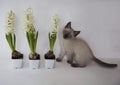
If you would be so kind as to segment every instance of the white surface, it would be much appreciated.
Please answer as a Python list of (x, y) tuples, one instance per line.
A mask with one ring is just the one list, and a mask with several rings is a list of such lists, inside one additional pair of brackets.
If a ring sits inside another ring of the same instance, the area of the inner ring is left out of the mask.
[(12, 62), (13, 68), (18, 69), (22, 68), (23, 64), (23, 59), (12, 59)]
[(55, 66), (55, 60), (49, 59), (45, 59), (45, 68), (48, 69), (53, 69)]
[[(85, 68), (73, 68), (68, 64), (64, 61), (61, 63), (56, 62), (56, 66), (55, 69), (45, 69), (44, 64), (44, 62), (41, 63), (41, 65), (40, 69), (31, 69), (30, 70), (29, 65), (27, 60), (25, 64), (24, 62), (24, 66), (23, 69), (14, 69), (12, 68), (9, 60), (5, 61), (7, 62), (2, 61), (1, 63), (0, 61), (0, 85), (120, 85), (120, 66), (117, 68), (112, 69), (108, 68), (105, 68), (100, 66), (95, 63), (91, 63), (90, 65)], [(119, 64), (120, 64), (120, 60), (119, 58), (119, 62), (117, 58), (117, 60)]]
[[(72, 26), (77, 30), (81, 30), (81, 34), (79, 36), (83, 37), (88, 43), (92, 49), (96, 57), (116, 57), (120, 58), (120, 37), (119, 39), (120, 33), (120, 0), (51, 0), (10, 0), (12, 1), (6, 0), (0, 0), (0, 48), (3, 50), (0, 50), (0, 57), (5, 56), (9, 58), (9, 56), (11, 53), (10, 49), (6, 41), (5, 36), (5, 18), (7, 11), (12, 10), (15, 12), (16, 16), (15, 31), (17, 39), (17, 46), (16, 46), (19, 51), (24, 54), (27, 55), (29, 54), (29, 50), (27, 41), (25, 33), (23, 30), (23, 11), (29, 7), (32, 7), (34, 15), (35, 25), (36, 30), (40, 31), (39, 32), (38, 42), (37, 47), (37, 52), (43, 55), (43, 54), (47, 52), (49, 47), (48, 40), (48, 32), (50, 29), (50, 25), (51, 17), (56, 11), (60, 16), (61, 21), (60, 24), (60, 28), (63, 28), (68, 21), (72, 21)], [(58, 39), (55, 45), (55, 53), (57, 57), (59, 53), (59, 41)]]

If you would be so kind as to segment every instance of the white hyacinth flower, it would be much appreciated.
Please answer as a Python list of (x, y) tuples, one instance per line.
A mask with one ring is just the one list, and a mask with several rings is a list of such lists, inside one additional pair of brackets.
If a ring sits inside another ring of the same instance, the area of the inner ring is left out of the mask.
[(8, 34), (9, 33), (13, 33), (14, 29), (15, 16), (15, 15), (12, 10), (8, 12), (6, 18), (6, 26), (5, 24), (6, 28), (6, 33)]
[(24, 13), (24, 30), (28, 32), (35, 32), (34, 23), (33, 17), (33, 13), (31, 8), (28, 8)]
[(59, 17), (58, 14), (54, 14), (51, 21), (51, 32), (49, 33), (54, 34), (58, 33), (57, 32), (57, 29), (59, 21)]

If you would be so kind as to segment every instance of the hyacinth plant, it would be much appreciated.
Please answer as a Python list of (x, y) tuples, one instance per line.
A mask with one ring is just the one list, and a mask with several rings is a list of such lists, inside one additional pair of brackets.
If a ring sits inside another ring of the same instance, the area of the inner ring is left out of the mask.
[(59, 18), (57, 14), (56, 14), (52, 17), (51, 26), (51, 31), (49, 33), (49, 51), (52, 51), (53, 53), (54, 46), (56, 39), (57, 35), (57, 31), (59, 20)]
[(19, 53), (21, 52), (16, 51), (16, 36), (14, 32), (14, 27), (15, 19), (15, 15), (13, 11), (11, 9), (7, 14), (6, 21), (5, 25), (6, 23), (5, 27), (6, 25), (6, 31), (5, 36), (6, 34), (6, 39), (12, 52), (12, 58), (16, 58), (14, 59), (18, 58), (22, 58), (23, 56), (23, 54)]
[(53, 52), (54, 47), (57, 36), (57, 30), (59, 22), (59, 18), (57, 14), (54, 14), (52, 18), (51, 25), (51, 30), (48, 34), (49, 42), (49, 50), (47, 54), (45, 54), (46, 59), (48, 57), (49, 58), (51, 57), (55, 58), (55, 56)]
[(32, 59), (34, 58), (34, 59), (38, 57), (36, 56), (40, 57), (39, 56), (36, 52), (36, 48), (38, 36), (38, 31), (35, 30), (33, 17), (33, 13), (31, 8), (29, 8), (25, 10), (24, 15), (24, 30), (25, 30), (28, 43), (29, 47), (31, 52), (29, 57)]
[(16, 45), (16, 37), (13, 31), (14, 31), (14, 25), (15, 19), (15, 15), (12, 10), (7, 13), (6, 22), (6, 38), (9, 45), (13, 53), (14, 49), (15, 51)]

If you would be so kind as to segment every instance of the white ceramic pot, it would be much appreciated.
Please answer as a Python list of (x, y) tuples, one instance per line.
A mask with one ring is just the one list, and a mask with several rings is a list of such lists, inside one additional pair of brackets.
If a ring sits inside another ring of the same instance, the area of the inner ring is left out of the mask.
[(29, 60), (29, 67), (32, 69), (38, 69), (40, 65), (40, 60)]
[(45, 68), (48, 69), (53, 69), (55, 66), (55, 60), (53, 59), (45, 59)]
[(22, 68), (23, 66), (23, 59), (12, 59), (12, 62), (13, 68), (18, 69)]

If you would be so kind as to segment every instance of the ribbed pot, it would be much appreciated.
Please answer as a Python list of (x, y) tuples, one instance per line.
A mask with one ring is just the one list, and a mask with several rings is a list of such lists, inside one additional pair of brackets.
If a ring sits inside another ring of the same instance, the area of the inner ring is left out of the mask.
[(23, 66), (23, 59), (12, 59), (12, 62), (13, 68), (18, 69), (22, 68)]

